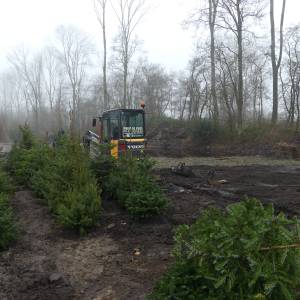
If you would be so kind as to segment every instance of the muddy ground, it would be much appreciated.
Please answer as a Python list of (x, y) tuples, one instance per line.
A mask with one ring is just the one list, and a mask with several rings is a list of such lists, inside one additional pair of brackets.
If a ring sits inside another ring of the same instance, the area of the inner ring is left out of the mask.
[[(74, 233), (61, 230), (54, 222), (46, 206), (30, 192), (22, 190), (17, 192), (12, 200), (20, 230), (19, 239), (9, 250), (0, 254), (0, 299), (27, 299), (95, 299), (99, 300), (128, 299), (144, 299), (151, 290), (154, 283), (172, 261), (170, 254), (173, 242), (173, 232), (177, 225), (186, 223), (191, 224), (207, 206), (216, 206), (224, 208), (229, 204), (238, 201), (245, 196), (257, 197), (266, 203), (274, 203), (278, 211), (282, 210), (291, 216), (300, 216), (300, 165), (295, 163), (280, 165), (257, 165), (229, 166), (221, 163), (216, 166), (193, 166), (189, 172), (195, 177), (187, 177), (173, 173), (170, 168), (155, 169), (155, 176), (170, 199), (170, 207), (164, 216), (141, 222), (132, 221), (114, 202), (104, 200), (102, 216), (98, 228), (81, 238)], [(218, 180), (227, 179), (227, 184), (219, 184)]]

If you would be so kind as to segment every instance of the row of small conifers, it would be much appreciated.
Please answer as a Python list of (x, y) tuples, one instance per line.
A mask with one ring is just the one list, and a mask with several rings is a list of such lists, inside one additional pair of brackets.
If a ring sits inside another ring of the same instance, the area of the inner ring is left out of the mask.
[(100, 154), (95, 160), (90, 160), (89, 156), (80, 144), (64, 135), (56, 138), (55, 147), (51, 147), (44, 143), (38, 142), (27, 126), (21, 128), (22, 136), (21, 142), (14, 146), (8, 158), (7, 164), (8, 170), (18, 185), (25, 186), (34, 191), (37, 196), (45, 201), (59, 224), (65, 227), (77, 230), (82, 234), (92, 227), (96, 225), (101, 214), (101, 195), (116, 199), (134, 218), (145, 218), (163, 212), (167, 205), (166, 200), (150, 173), (152, 162), (147, 159), (141, 161), (131, 158), (126, 158), (116, 161), (109, 156)]
[[(288, 219), (282, 214), (276, 214), (272, 206), (264, 206), (256, 199), (247, 199), (242, 202), (231, 205), (224, 211), (217, 209), (209, 209), (203, 213), (195, 224), (190, 226), (182, 225), (176, 230), (173, 254), (175, 258), (174, 263), (156, 285), (149, 299), (159, 300), (163, 299), (186, 300), (238, 300), (263, 299), (286, 300), (298, 298), (297, 292), (300, 280), (300, 226), (297, 219)], [(162, 213), (166, 208), (168, 202), (151, 176), (152, 163), (148, 160), (139, 161), (129, 158), (116, 161), (109, 157), (101, 155), (92, 163), (79, 144), (64, 137), (58, 139), (54, 148), (38, 142), (32, 135), (28, 127), (23, 127), (21, 142), (13, 148), (7, 163), (7, 168), (18, 184), (31, 188), (48, 205), (60, 224), (69, 228), (74, 228), (82, 234), (96, 224), (101, 214), (101, 195), (115, 199), (135, 218), (143, 218)], [(0, 248), (4, 249), (15, 236), (15, 228), (11, 209), (7, 200), (11, 190), (8, 178), (4, 173), (0, 173)]]

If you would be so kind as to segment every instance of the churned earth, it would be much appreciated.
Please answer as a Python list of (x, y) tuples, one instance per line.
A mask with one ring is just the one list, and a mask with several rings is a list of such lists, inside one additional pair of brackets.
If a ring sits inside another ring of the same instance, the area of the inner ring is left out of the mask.
[[(84, 237), (79, 237), (75, 233), (63, 230), (56, 225), (47, 207), (29, 191), (23, 190), (16, 192), (12, 200), (19, 229), (19, 239), (8, 251), (0, 253), (0, 299), (16, 300), (21, 299), (95, 299), (99, 300), (128, 299), (144, 299), (151, 290), (155, 282), (164, 272), (172, 261), (171, 253), (173, 242), (173, 233), (177, 226), (194, 222), (204, 209), (210, 206), (224, 207), (245, 197), (256, 197), (266, 203), (273, 203), (278, 211), (283, 211), (290, 216), (300, 216), (300, 163), (295, 161), (276, 161), (265, 159), (244, 157), (241, 162), (238, 158), (209, 159), (193, 158), (174, 159), (158, 158), (159, 164), (154, 175), (169, 199), (170, 205), (164, 216), (141, 222), (131, 220), (126, 213), (110, 200), (103, 201), (103, 212), (98, 227)], [(191, 166), (187, 168), (187, 172), (178, 172), (173, 167), (182, 161)]]

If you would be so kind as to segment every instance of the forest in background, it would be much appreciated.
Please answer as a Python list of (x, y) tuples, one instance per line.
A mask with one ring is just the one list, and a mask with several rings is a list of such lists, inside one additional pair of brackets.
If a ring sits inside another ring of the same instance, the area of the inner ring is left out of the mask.
[[(0, 89), (0, 140), (15, 139), (18, 125), (28, 123), (36, 134), (43, 135), (63, 129), (76, 136), (82, 135), (91, 125), (91, 119), (105, 110), (118, 107), (127, 108), (137, 108), (141, 100), (145, 101), (148, 120), (157, 120), (169, 118), (185, 121), (209, 122), (216, 128), (225, 128), (236, 135), (252, 124), (278, 124), (295, 132), (299, 132), (300, 120), (300, 66), (299, 62), (300, 46), (300, 26), (285, 27), (286, 0), (278, 0), (274, 9), (274, 0), (204, 0), (199, 2), (199, 7), (193, 9), (183, 22), (187, 32), (196, 29), (199, 37), (195, 40), (195, 50), (186, 68), (180, 72), (172, 72), (165, 69), (162, 65), (151, 63), (143, 53), (142, 39), (136, 35), (136, 29), (147, 13), (150, 3), (146, 0), (95, 0), (86, 5), (94, 5), (95, 16), (98, 20), (102, 48), (98, 50), (91, 36), (70, 25), (62, 25), (55, 31), (53, 40), (41, 50), (30, 50), (25, 47), (18, 47), (8, 55), (9, 68), (1, 72)], [(119, 28), (118, 36), (111, 36), (106, 24), (106, 13), (108, 5), (112, 5)], [(112, 40), (112, 47), (107, 46), (108, 40)]]

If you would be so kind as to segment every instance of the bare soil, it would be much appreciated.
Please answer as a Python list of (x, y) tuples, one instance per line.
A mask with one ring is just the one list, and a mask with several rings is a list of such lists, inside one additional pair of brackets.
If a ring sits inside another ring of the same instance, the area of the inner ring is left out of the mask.
[[(74, 233), (60, 229), (55, 223), (46, 206), (29, 191), (18, 191), (12, 200), (20, 230), (19, 239), (9, 250), (0, 254), (0, 299), (46, 299), (93, 299), (97, 300), (130, 299), (144, 299), (151, 290), (156, 280), (167, 268), (172, 261), (170, 254), (173, 243), (173, 233), (178, 224), (191, 224), (208, 205), (224, 208), (229, 204), (236, 202), (246, 196), (259, 198), (265, 203), (273, 203), (278, 211), (282, 211), (291, 216), (300, 216), (300, 165), (292, 164), (284, 166), (280, 165), (216, 166), (191, 166), (194, 177), (187, 177), (175, 174), (168, 168), (155, 170), (155, 176), (170, 200), (170, 207), (164, 216), (141, 222), (131, 220), (126, 213), (110, 200), (103, 201), (103, 211), (99, 226), (85, 237), (79, 237)], [(227, 184), (219, 184), (218, 180), (227, 180)]]

